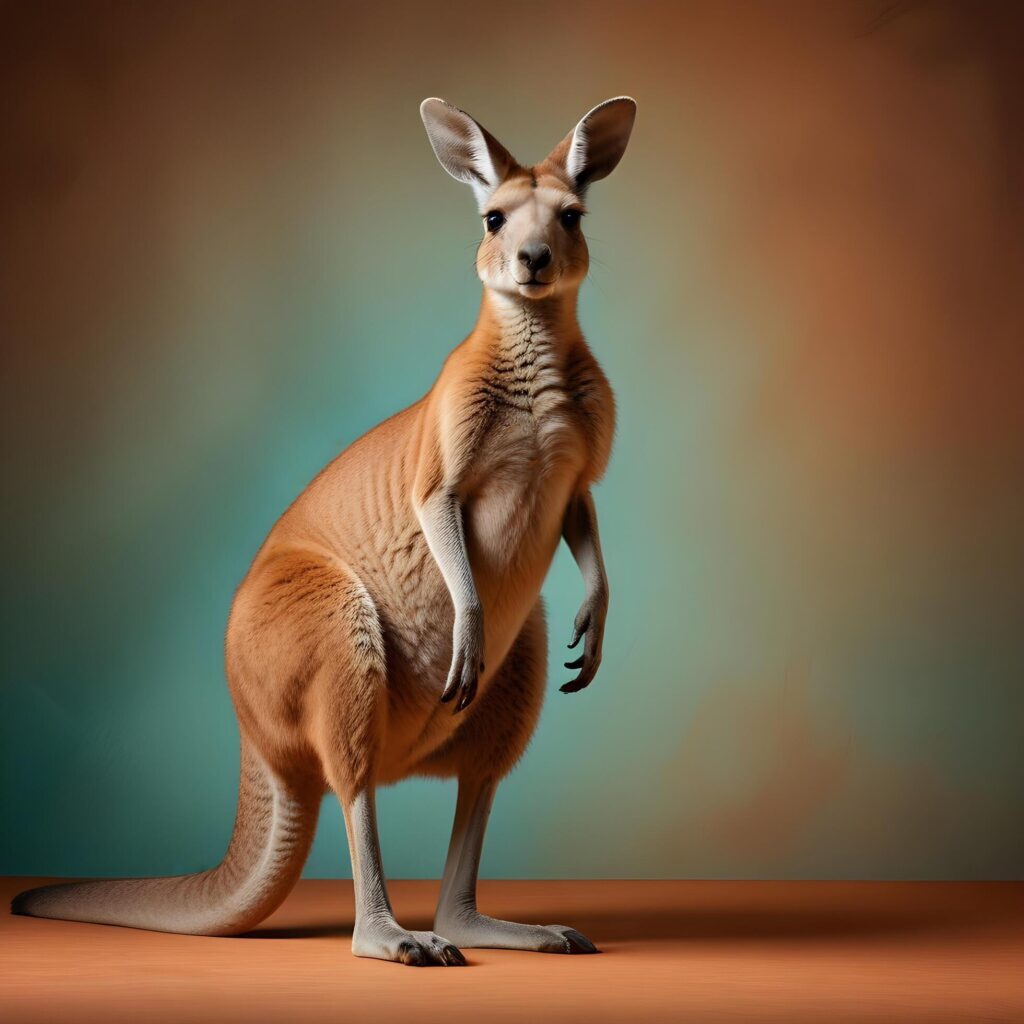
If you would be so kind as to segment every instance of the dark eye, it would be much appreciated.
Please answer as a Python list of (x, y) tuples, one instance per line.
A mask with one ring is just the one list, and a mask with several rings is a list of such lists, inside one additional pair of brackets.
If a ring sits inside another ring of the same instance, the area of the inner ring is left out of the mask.
[(579, 226), (581, 216), (581, 212), (576, 209), (568, 209), (561, 212), (559, 219), (563, 227), (567, 230), (573, 230)]
[(492, 211), (486, 214), (485, 221), (486, 227), (489, 232), (495, 232), (499, 230), (505, 222), (505, 216), (499, 211)]

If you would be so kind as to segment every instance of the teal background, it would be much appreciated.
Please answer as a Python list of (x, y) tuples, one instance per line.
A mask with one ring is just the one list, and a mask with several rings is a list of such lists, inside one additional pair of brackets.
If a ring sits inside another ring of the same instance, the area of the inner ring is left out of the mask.
[[(485, 9), (466, 5), (13, 5), (5, 10), (2, 275), (3, 399), (3, 873), (68, 876), (178, 873), (219, 860), (231, 830), (237, 781), (237, 733), (222, 673), (222, 635), (233, 592), (272, 522), (316, 472), (351, 440), (428, 389), (445, 355), (472, 327), (480, 292), (470, 266), (479, 228), (471, 196), (437, 166), (417, 114), (420, 99), (438, 94), (471, 111), (523, 161), (540, 159), (595, 102), (627, 92), (640, 109), (632, 146), (614, 176), (594, 187), (586, 226), (595, 263), (581, 299), (581, 322), (618, 395), (620, 423), (611, 469), (597, 496), (613, 593), (604, 664), (595, 685), (578, 697), (555, 693), (581, 585), (564, 550), (546, 586), (552, 645), (550, 696), (530, 751), (499, 793), (483, 866), (490, 877), (1021, 877), (1024, 863), (1024, 601), (1024, 415), (1021, 410), (1021, 87), (1011, 7), (871, 4), (592, 4)], [(380, 796), (385, 867), (397, 878), (439, 875), (455, 798), (452, 784), (411, 780)], [(345, 876), (349, 863), (338, 809), (327, 801), (307, 875)]]

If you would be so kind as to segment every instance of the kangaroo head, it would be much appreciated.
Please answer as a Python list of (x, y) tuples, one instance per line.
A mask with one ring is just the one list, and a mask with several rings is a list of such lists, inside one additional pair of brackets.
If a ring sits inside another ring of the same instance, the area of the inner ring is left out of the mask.
[(472, 186), (483, 218), (484, 233), (476, 258), (477, 273), (485, 287), (535, 300), (577, 288), (588, 272), (589, 254), (581, 226), (586, 191), (590, 183), (608, 175), (620, 161), (629, 139), (637, 109), (634, 99), (619, 96), (594, 107), (540, 164), (522, 167), (494, 137), (465, 112), (436, 97), (424, 100), (420, 109), (430, 142), (440, 163), (454, 178)]

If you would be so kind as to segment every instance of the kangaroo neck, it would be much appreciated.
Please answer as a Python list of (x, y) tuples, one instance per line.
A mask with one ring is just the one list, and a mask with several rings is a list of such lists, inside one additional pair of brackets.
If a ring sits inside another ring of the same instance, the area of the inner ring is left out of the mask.
[(556, 355), (564, 354), (581, 336), (577, 315), (577, 293), (574, 291), (543, 299), (533, 300), (485, 288), (475, 333), (510, 354), (531, 350)]

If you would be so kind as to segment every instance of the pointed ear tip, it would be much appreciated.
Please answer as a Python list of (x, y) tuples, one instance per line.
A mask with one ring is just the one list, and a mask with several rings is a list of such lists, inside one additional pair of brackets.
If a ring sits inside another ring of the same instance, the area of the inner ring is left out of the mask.
[(437, 105), (444, 107), (452, 106), (444, 100), (438, 97), (426, 97), (421, 103), (419, 107), (421, 116), (425, 116)]
[(624, 113), (628, 112), (631, 116), (635, 117), (637, 107), (637, 103), (635, 99), (627, 95), (621, 95), (607, 100), (595, 107), (591, 114), (604, 109), (618, 107)]
[(602, 112), (617, 108), (622, 115), (635, 119), (637, 108), (637, 103), (635, 99), (627, 95), (620, 95), (606, 100), (591, 109), (583, 118), (584, 122)]

